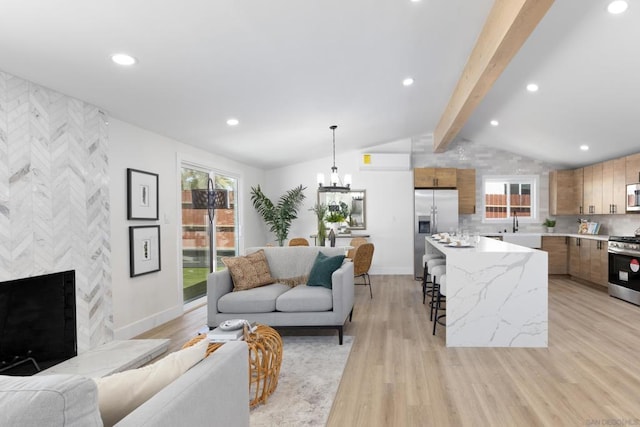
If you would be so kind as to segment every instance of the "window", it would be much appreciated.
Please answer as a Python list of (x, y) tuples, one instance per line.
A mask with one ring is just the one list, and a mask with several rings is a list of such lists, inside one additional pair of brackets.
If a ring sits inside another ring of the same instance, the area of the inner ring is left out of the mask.
[(524, 222), (536, 220), (538, 216), (537, 209), (537, 190), (538, 176), (489, 176), (483, 178), (484, 208), (483, 222), (502, 222), (516, 217)]

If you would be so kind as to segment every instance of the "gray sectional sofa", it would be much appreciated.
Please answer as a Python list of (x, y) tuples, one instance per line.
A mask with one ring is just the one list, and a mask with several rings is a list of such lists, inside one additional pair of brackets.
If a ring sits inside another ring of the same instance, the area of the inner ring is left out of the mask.
[(292, 287), (290, 281), (308, 275), (320, 250), (327, 256), (344, 255), (346, 250), (338, 248), (293, 246), (295, 247), (263, 247), (249, 248), (244, 252), (248, 254), (264, 249), (272, 277), (279, 279), (275, 283), (247, 290), (233, 292), (233, 282), (228, 269), (211, 273), (208, 277), (207, 285), (208, 305), (208, 326), (212, 329), (225, 320), (241, 318), (275, 327), (303, 327), (334, 328), (338, 330), (340, 345), (343, 341), (343, 327), (347, 318), (351, 318), (354, 301), (354, 287), (353, 264), (346, 260), (339, 269), (332, 274), (332, 289), (320, 286), (307, 286), (303, 283)]
[[(200, 427), (221, 426), (249, 426), (248, 351), (246, 342), (229, 342), (201, 361), (156, 394), (115, 425), (119, 427), (163, 427), (186, 426)], [(87, 427), (103, 425), (98, 406), (96, 382), (92, 379), (74, 375), (43, 375), (30, 377), (18, 377), (0, 376), (0, 426), (40, 427), (44, 426)]]

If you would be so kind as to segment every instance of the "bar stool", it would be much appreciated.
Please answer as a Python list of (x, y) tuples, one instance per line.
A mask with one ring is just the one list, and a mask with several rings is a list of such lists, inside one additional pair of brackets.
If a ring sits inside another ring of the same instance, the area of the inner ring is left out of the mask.
[[(431, 281), (425, 280), (423, 288), (423, 305), (427, 295), (433, 295), (434, 280), (433, 279), (433, 269), (438, 266), (445, 265), (447, 261), (443, 258), (436, 258), (429, 260), (426, 264), (426, 275), (431, 277)], [(427, 285), (431, 283), (430, 287)]]
[(431, 295), (430, 308), (430, 320), (434, 320), (433, 316), (436, 302), (436, 296), (438, 295), (440, 283), (440, 278), (446, 274), (446, 264), (440, 264), (434, 266), (430, 268), (433, 286)]
[[(423, 300), (423, 305), (425, 302), (426, 296), (430, 290), (429, 288), (433, 288), (427, 286), (430, 282), (428, 279), (429, 273), (428, 262), (435, 259), (444, 260), (443, 255), (439, 254), (424, 254), (423, 257), (423, 267), (424, 265), (422, 282)], [(437, 265), (436, 263), (431, 265)]]
[(442, 326), (446, 326), (445, 322), (440, 322), (440, 319), (446, 317), (446, 313), (444, 314), (438, 315), (438, 311), (440, 308), (441, 302), (443, 302), (443, 297), (447, 298), (446, 297), (446, 274), (441, 276), (440, 276), (438, 289), (437, 290), (437, 297), (436, 301), (434, 305), (435, 309), (435, 313), (433, 325), (433, 330), (432, 335), (435, 335), (436, 331), (436, 326), (439, 322)]

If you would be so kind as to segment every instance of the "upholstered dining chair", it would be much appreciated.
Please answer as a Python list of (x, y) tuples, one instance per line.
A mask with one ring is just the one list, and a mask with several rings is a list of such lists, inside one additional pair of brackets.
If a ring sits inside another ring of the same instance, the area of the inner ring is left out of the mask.
[(372, 296), (371, 280), (368, 272), (370, 268), (374, 251), (374, 245), (371, 243), (364, 243), (356, 247), (353, 259), (354, 267), (354, 278), (362, 277), (364, 281), (363, 285), (368, 285), (370, 290), (370, 295), (372, 299)]
[(356, 237), (351, 239), (349, 246), (351, 246), (351, 248), (347, 253), (346, 258), (349, 259), (353, 260), (353, 258), (355, 254), (355, 249), (359, 246), (365, 243), (367, 243), (367, 239), (362, 237)]
[(305, 238), (301, 238), (297, 237), (299, 238), (292, 238), (289, 242), (289, 246), (309, 246), (309, 242)]

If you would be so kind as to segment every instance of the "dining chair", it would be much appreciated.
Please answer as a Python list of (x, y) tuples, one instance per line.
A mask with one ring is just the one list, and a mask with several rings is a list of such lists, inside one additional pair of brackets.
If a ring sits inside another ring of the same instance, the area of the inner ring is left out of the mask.
[(374, 245), (371, 243), (364, 243), (356, 247), (353, 259), (354, 267), (354, 278), (362, 277), (364, 281), (361, 285), (369, 286), (371, 299), (372, 295), (371, 280), (368, 272), (370, 268), (374, 251)]
[(355, 249), (359, 246), (363, 244), (368, 242), (366, 238), (360, 237), (356, 237), (351, 239), (349, 246), (351, 246), (351, 249), (349, 249), (345, 258), (353, 260), (353, 258), (355, 254)]
[(292, 238), (289, 242), (289, 246), (309, 246), (309, 242), (305, 238), (301, 238), (297, 237), (299, 238)]

